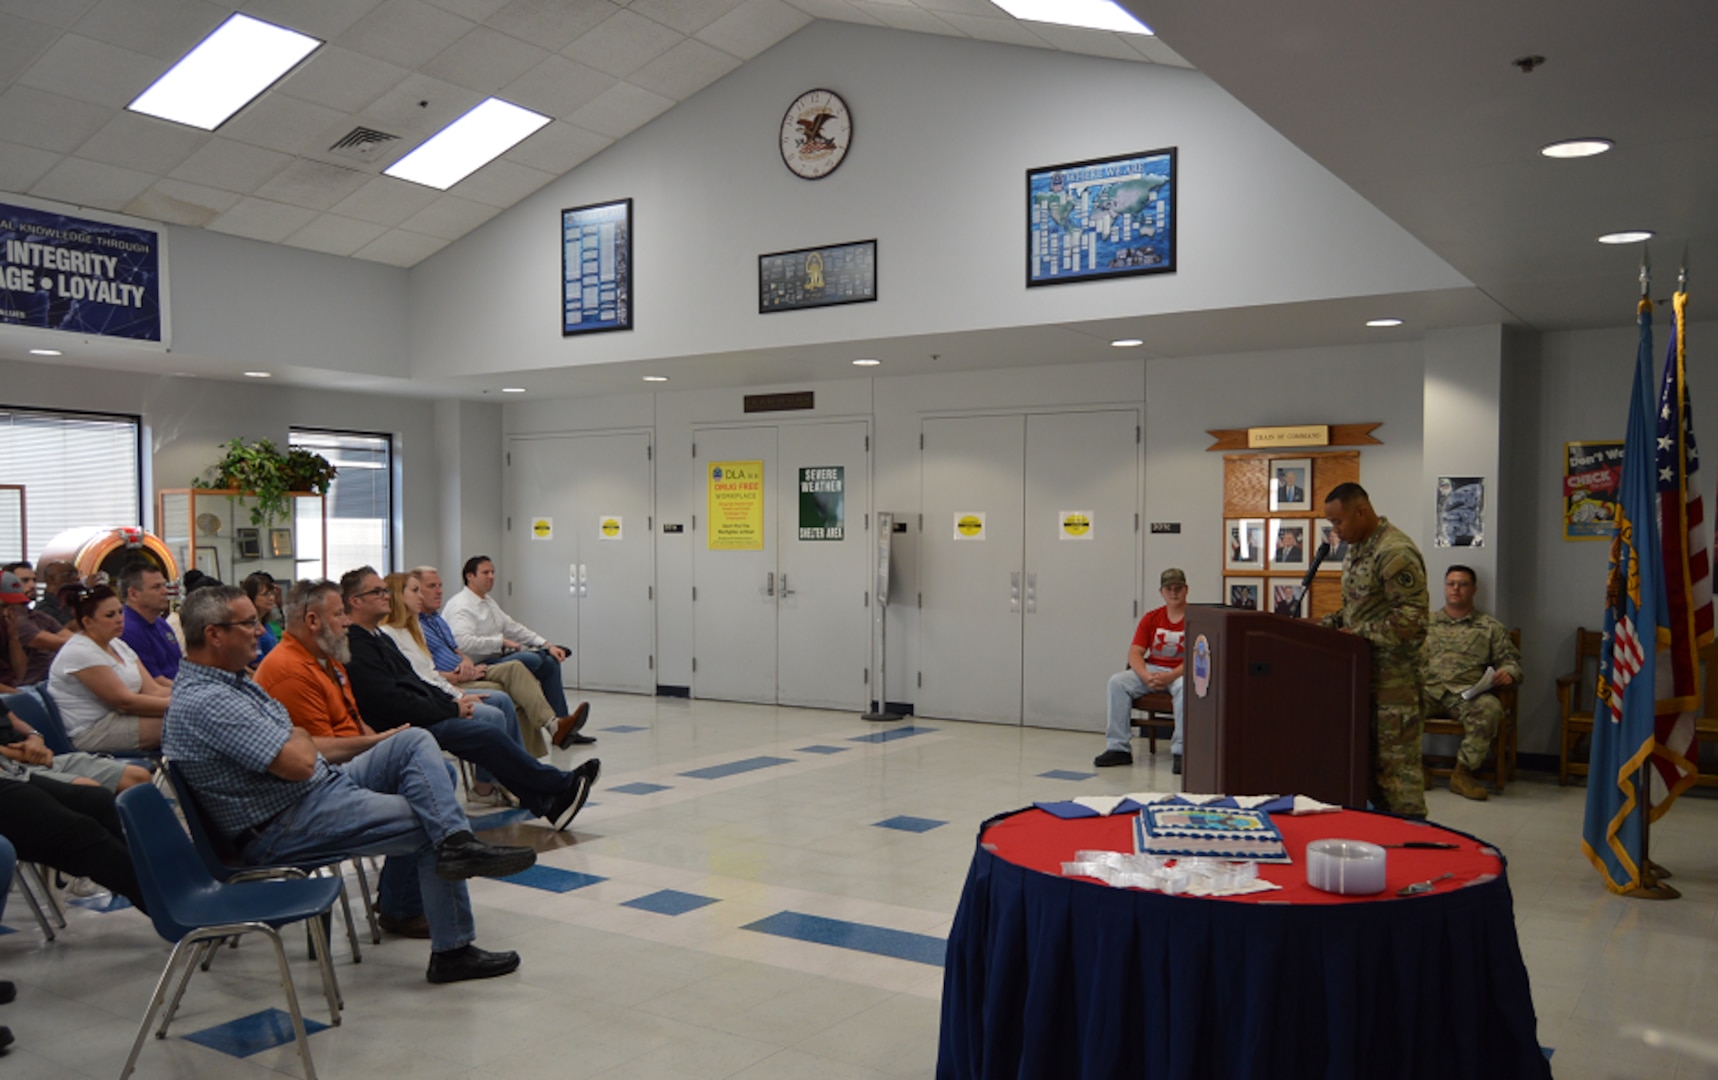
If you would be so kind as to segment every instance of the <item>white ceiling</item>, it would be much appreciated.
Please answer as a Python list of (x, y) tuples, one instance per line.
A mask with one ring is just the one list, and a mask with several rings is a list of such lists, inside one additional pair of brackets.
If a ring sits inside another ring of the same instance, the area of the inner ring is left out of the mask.
[[(818, 18), (1181, 66), (1186, 64), (1153, 38), (1018, 22), (986, 0), (252, 0), (235, 8), (327, 41), (310, 59), (212, 134), (125, 111), (125, 106), (236, 9), (206, 0), (0, 0), (0, 190), (409, 268)], [(383, 168), (491, 94), (553, 117), (552, 123), (445, 193), (380, 175)], [(336, 154), (329, 148), (359, 126), (398, 136), (365, 161)]]

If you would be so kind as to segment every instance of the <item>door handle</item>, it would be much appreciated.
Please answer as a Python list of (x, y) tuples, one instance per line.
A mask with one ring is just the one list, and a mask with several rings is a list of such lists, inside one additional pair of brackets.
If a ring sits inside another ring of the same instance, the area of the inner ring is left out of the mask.
[(1021, 587), (1021, 572), (1011, 572), (1010, 577), (1010, 605), (1009, 609), (1011, 613), (1018, 613), (1021, 609), (1020, 605)]
[(1031, 572), (1026, 575), (1026, 613), (1031, 614), (1036, 614), (1036, 572)]
[(569, 596), (577, 599), (580, 595), (580, 569), (578, 564), (569, 564)]
[(587, 565), (582, 563), (578, 565), (579, 595), (582, 598), (588, 596)]
[(782, 571), (780, 580), (781, 588), (781, 597), (785, 598), (795, 594), (795, 590), (791, 589), (788, 583), (788, 575)]
[(776, 595), (775, 579), (775, 572), (771, 571), (766, 573), (766, 583), (765, 592), (766, 596), (773, 597)]

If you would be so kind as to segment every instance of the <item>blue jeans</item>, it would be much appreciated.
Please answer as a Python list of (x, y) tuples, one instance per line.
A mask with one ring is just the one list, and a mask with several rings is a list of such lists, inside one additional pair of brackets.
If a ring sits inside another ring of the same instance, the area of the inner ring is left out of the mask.
[[(1131, 719), (1131, 701), (1147, 692), (1144, 682), (1130, 668), (1111, 677), (1108, 684), (1108, 710), (1106, 736), (1106, 749), (1130, 751), (1133, 734)], [(1172, 698), (1174, 723), (1171, 750), (1173, 755), (1181, 756), (1183, 744), (1184, 699), (1183, 695), (1185, 676), (1176, 678), (1170, 685), (1169, 692)], [(1170, 669), (1147, 665), (1149, 671), (1162, 671)]]
[[(522, 737), (518, 725), (516, 709), (510, 698), (505, 693), (491, 692), (482, 700), (476, 703), (472, 719), (481, 720), (498, 728), (522, 745)], [(475, 780), (480, 783), (491, 783), (494, 778), (486, 768), (474, 766)]]
[(557, 717), (562, 717), (570, 714), (564, 690), (561, 663), (544, 649), (517, 651), (492, 658), (486, 662), (492, 665), (500, 663), (513, 662), (521, 663), (537, 678), (545, 698)]
[(357, 854), (391, 855), (383, 874), (384, 882), (414, 866), (423, 907), (430, 925), (432, 949), (439, 952), (459, 948), (473, 941), (476, 932), (466, 884), (442, 879), (435, 874), (436, 846), (450, 835), (470, 829), (435, 741), (426, 731), (407, 728), (334, 770), (333, 780), (311, 787), (304, 799), (267, 826), (241, 853), (250, 865), (292, 865), (334, 861)]
[(475, 765), (480, 779), (487, 777), (499, 782), (520, 799), (522, 805), (538, 816), (547, 816), (557, 799), (572, 782), (571, 775), (540, 761), (525, 751), (516, 721), (498, 722), (501, 714), (496, 709), (482, 710), (470, 718), (448, 718), (424, 728), (444, 750)]
[(17, 859), (15, 850), (11, 842), (0, 835), (0, 917), (3, 917), (6, 901), (10, 891)]

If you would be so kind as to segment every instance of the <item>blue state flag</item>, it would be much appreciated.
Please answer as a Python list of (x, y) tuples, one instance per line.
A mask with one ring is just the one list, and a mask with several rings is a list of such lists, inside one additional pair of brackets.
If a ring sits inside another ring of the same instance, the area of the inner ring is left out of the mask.
[(1629, 410), (1616, 533), (1612, 543), (1592, 745), (1582, 848), (1615, 893), (1627, 892), (1641, 885), (1644, 802), (1636, 784), (1641, 768), (1652, 752), (1655, 739), (1655, 686), (1656, 662), (1666, 605), (1656, 479), (1656, 435), (1650, 300), (1641, 300), (1637, 362)]

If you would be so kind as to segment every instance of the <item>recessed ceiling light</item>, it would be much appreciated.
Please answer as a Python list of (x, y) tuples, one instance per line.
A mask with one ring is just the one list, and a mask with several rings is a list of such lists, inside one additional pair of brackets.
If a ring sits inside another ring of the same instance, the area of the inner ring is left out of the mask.
[(1598, 237), (1598, 242), (1615, 245), (1636, 243), (1651, 239), (1655, 234), (1653, 230), (1632, 230), (1605, 234)]
[(1399, 318), (1389, 317), (1368, 320), (1365, 325), (1369, 327), (1378, 328), (1383, 328), (1394, 327), (1403, 325), (1403, 320)]
[(38, 349), (29, 349), (30, 355), (45, 356), (59, 356), (63, 355), (62, 350), (40, 348)]
[(1133, 338), (1114, 339), (1110, 343), (1111, 347), (1122, 348), (1130, 348), (1142, 346), (1144, 343), (1143, 339)]
[(387, 175), (442, 190), (446, 190), (522, 141), (550, 121), (549, 117), (491, 96), (383, 171)]
[(518, 387), (503, 387), (502, 390), (503, 393), (515, 394), (527, 392), (526, 388)]
[(853, 365), (858, 366), (879, 366), (881, 361), (877, 359), (867, 358), (857, 359), (852, 361)]
[(272, 373), (267, 371), (245, 371), (244, 374), (247, 377), (261, 379), (272, 378)]
[(323, 43), (318, 39), (241, 14), (234, 14), (129, 105), (130, 110), (206, 130), (213, 130), (282, 77)]
[(1601, 154), (1613, 148), (1613, 143), (1610, 139), (1594, 138), (1582, 138), (1555, 142), (1542, 147), (1539, 152), (1549, 158), (1565, 159), (1589, 157)]
[(1149, 35), (1154, 32), (1111, 0), (994, 0), (995, 4), (1018, 19), (1100, 30)]
[(643, 381), (650, 382), (660, 383), (669, 381), (669, 377), (657, 375), (646, 375), (642, 377)]

